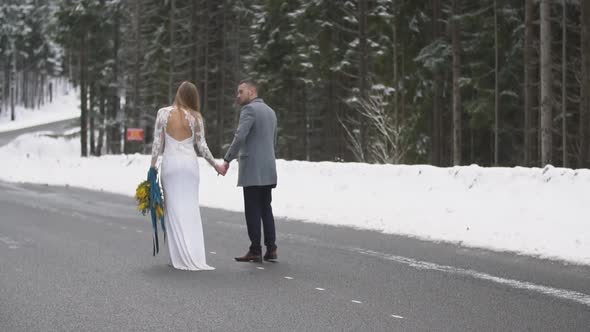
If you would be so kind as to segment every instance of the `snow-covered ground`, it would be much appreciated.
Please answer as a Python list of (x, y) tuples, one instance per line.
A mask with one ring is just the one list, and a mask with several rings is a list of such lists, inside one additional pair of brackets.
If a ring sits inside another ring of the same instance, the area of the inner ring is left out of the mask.
[(26, 109), (20, 105), (15, 107), (15, 121), (11, 121), (10, 113), (10, 109), (4, 110), (0, 113), (0, 132), (4, 132), (18, 129), (40, 125), (53, 122), (75, 118), (80, 116), (79, 99), (75, 91), (65, 84), (61, 85), (56, 84), (56, 95), (52, 103), (47, 103), (43, 105), (38, 109)]
[[(324, 224), (348, 226), (410, 236), (435, 241), (447, 241), (464, 245), (518, 253), (590, 265), (590, 207), (588, 195), (590, 191), (590, 169), (576, 170), (550, 167), (542, 168), (485, 168), (477, 166), (442, 168), (425, 165), (372, 165), (355, 163), (308, 162), (278, 160), (279, 185), (274, 192), (273, 209), (276, 216)], [(132, 196), (138, 183), (146, 177), (150, 157), (145, 155), (126, 155), (80, 158), (79, 140), (55, 136), (48, 132), (39, 132), (21, 136), (0, 149), (0, 179), (5, 181), (77, 186)], [(242, 192), (237, 186), (237, 165), (233, 163), (226, 177), (218, 176), (208, 164), (201, 160), (201, 205), (236, 211), (243, 211)], [(35, 111), (19, 109), (16, 122), (6, 121), (5, 112), (0, 119), (0, 132), (62, 120), (79, 116), (79, 101), (73, 91), (56, 97), (55, 102)]]
[[(276, 216), (332, 225), (343, 225), (439, 241), (448, 241), (468, 246), (511, 251), (541, 257), (563, 260), (590, 265), (590, 207), (588, 194), (590, 190), (590, 169), (575, 170), (549, 167), (543, 168), (485, 168), (477, 166), (442, 168), (424, 165), (409, 166), (399, 165), (372, 165), (353, 163), (309, 162), (278, 160), (279, 184), (273, 195), (273, 209)], [(7, 181), (77, 186), (132, 196), (137, 184), (145, 178), (149, 164), (149, 155), (111, 156), (80, 158), (79, 139), (52, 138), (42, 133), (22, 135), (0, 150), (0, 179)], [(242, 192), (236, 187), (237, 165), (233, 163), (226, 177), (217, 176), (214, 170), (201, 159), (201, 205), (237, 211), (243, 211)]]

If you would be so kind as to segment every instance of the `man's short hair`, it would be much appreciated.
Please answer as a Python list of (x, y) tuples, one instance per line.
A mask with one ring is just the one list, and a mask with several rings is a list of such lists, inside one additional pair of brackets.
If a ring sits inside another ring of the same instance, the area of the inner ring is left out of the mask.
[(258, 91), (258, 85), (256, 81), (252, 79), (248, 78), (246, 79), (244, 79), (239, 82), (239, 85), (244, 84), (246, 84), (252, 87), (257, 91)]

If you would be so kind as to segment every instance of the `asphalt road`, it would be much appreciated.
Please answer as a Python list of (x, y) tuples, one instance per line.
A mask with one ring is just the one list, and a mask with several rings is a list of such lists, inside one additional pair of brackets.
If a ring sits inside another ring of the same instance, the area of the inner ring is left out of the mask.
[[(242, 213), (202, 208), (208, 262), (216, 271), (187, 272), (175, 270), (168, 265), (167, 249), (154, 258), (151, 254), (151, 230), (149, 220), (136, 211), (131, 197), (74, 188), (0, 182), (0, 331), (138, 331), (151, 330), (194, 331), (590, 331), (590, 267), (543, 260), (506, 253), (500, 253), (341, 227), (335, 227), (277, 218), (279, 263), (236, 263), (232, 257), (245, 253), (248, 242)], [(9, 134), (0, 134), (0, 143)]]
[(31, 132), (42, 131), (52, 131), (61, 132), (74, 126), (79, 125), (79, 119), (75, 119), (71, 120), (65, 120), (48, 124), (41, 125), (7, 132), (0, 132), (0, 147), (8, 143), (12, 140), (20, 135)]

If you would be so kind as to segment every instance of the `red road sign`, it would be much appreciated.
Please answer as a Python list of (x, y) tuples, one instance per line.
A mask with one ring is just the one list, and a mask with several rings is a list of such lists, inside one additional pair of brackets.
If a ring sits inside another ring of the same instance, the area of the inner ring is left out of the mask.
[(126, 136), (126, 140), (129, 141), (144, 141), (144, 129), (140, 128), (127, 128)]

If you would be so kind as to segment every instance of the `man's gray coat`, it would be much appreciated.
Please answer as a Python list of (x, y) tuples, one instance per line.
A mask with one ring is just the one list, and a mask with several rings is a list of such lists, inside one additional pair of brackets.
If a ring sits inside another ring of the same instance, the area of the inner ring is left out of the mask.
[(256, 98), (248, 104), (243, 106), (240, 111), (239, 125), (235, 133), (234, 138), (224, 158), (225, 161), (229, 162), (237, 158), (239, 163), (238, 186), (244, 187), (251, 186), (256, 186), (277, 185), (277, 176), (275, 154), (275, 147), (277, 135), (277, 120), (275, 112), (260, 98)]

